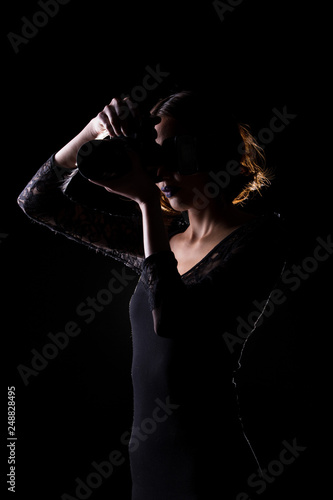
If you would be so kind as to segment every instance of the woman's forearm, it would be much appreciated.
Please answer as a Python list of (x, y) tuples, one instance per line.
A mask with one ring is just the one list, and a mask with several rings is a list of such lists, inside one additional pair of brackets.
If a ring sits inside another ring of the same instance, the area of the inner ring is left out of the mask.
[(146, 258), (155, 253), (170, 250), (169, 240), (162, 216), (159, 195), (158, 193), (144, 203), (139, 204), (142, 214), (143, 233), (144, 249)]
[(82, 131), (61, 149), (56, 153), (54, 158), (56, 163), (63, 168), (67, 168), (72, 169), (77, 168), (77, 156), (78, 152), (83, 145), (88, 142), (97, 138), (93, 134), (92, 128), (90, 122)]

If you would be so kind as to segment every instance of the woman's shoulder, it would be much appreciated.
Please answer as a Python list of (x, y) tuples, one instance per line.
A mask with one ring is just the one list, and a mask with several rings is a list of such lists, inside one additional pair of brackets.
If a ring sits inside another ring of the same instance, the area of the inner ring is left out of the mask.
[(280, 268), (286, 257), (286, 248), (283, 219), (277, 213), (268, 213), (256, 217), (236, 229), (219, 243), (214, 248), (186, 277), (188, 281), (200, 281), (206, 278), (220, 275), (224, 276), (228, 270), (233, 272), (238, 276), (243, 273), (247, 273), (249, 269), (267, 269), (271, 267), (276, 267)]
[(252, 276), (254, 281), (259, 280), (268, 279), (270, 275), (278, 276), (282, 271), (288, 258), (288, 240), (286, 234), (284, 219), (277, 213), (272, 212), (261, 215), (235, 232), (225, 246), (221, 245), (219, 256), (216, 256), (217, 266), (221, 269), (228, 269), (238, 276), (242, 274)]

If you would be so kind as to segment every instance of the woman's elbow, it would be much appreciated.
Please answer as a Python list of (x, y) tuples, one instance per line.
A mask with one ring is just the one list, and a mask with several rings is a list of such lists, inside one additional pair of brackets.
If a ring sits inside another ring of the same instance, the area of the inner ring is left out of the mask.
[(22, 194), (22, 193), (18, 196), (17, 201), (18, 205), (24, 213), (26, 215), (30, 218), (32, 219), (36, 219), (38, 215), (34, 209), (33, 205), (29, 201), (29, 199), (25, 198)]
[(29, 215), (29, 203), (27, 203), (27, 200), (22, 196), (22, 192), (17, 198), (17, 203), (18, 205), (21, 209), (26, 215)]

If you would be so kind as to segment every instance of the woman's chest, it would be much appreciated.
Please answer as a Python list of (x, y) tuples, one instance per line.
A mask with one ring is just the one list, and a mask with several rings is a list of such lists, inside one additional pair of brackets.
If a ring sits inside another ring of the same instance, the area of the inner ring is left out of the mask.
[(196, 244), (188, 244), (182, 239), (181, 235), (175, 235), (170, 241), (170, 245), (171, 249), (174, 254), (177, 261), (177, 268), (180, 275), (183, 275), (192, 269), (210, 254), (217, 246), (220, 243), (221, 239), (219, 238), (214, 239), (204, 242), (203, 241)]

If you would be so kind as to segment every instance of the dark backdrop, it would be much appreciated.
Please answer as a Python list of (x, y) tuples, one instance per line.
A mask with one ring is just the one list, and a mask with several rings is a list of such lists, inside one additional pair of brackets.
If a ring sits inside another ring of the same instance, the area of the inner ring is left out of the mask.
[[(124, 435), (130, 427), (132, 418), (131, 345), (128, 304), (137, 279), (123, 266), (31, 222), (16, 205), (16, 197), (42, 163), (71, 138), (117, 94), (130, 93), (144, 82), (148, 67), (164, 74), (156, 89), (147, 91), (143, 104), (147, 105), (167, 92), (183, 88), (198, 88), (207, 92), (201, 106), (213, 106), (217, 94), (233, 104), (238, 118), (250, 125), (265, 147), (268, 163), (275, 168), (276, 176), (271, 189), (252, 208), (279, 211), (286, 219), (291, 236), (291, 264), (303, 265), (318, 244), (317, 236), (326, 241), (331, 233), (329, 142), (324, 117), (329, 116), (328, 52), (325, 25), (329, 10), (302, 2), (261, 1), (249, 0), (225, 2), (226, 8), (209, 1), (115, 2), (71, 0), (60, 5), (54, 2), (17, 2), (7, 5), (3, 40), (5, 69), (2, 79), (2, 173), (0, 243), (2, 270), (1, 290), (4, 381), (3, 400), (8, 386), (16, 386), (16, 497), (54, 500), (62, 498), (130, 499), (129, 466)], [(287, 290), (288, 299), (268, 320), (266, 325), (251, 340), (245, 362), (247, 405), (251, 407), (253, 438), (266, 465), (278, 460), (285, 441), (306, 447), (291, 465), (270, 467), (271, 484), (265, 483), (269, 492), (276, 488), (278, 498), (299, 498), (311, 488), (315, 498), (320, 498), (319, 489), (324, 486), (327, 438), (325, 374), (331, 321), (329, 291), (331, 263), (330, 259), (315, 266), (294, 293)], [(75, 193), (103, 206), (110, 201), (99, 189), (78, 182)], [(268, 129), (276, 110), (291, 115), (282, 131), (274, 132)], [(103, 292), (112, 276), (117, 276), (123, 290), (109, 300)], [(56, 350), (52, 336), (65, 330), (78, 334)], [(104, 479), (93, 464), (109, 461), (112, 451), (118, 450), (113, 471), (104, 464)], [(105, 301), (93, 312), (87, 301), (97, 297)], [(263, 498), (252, 485), (245, 498)], [(78, 478), (90, 486), (76, 491)], [(39, 357), (45, 351), (50, 359)]]

